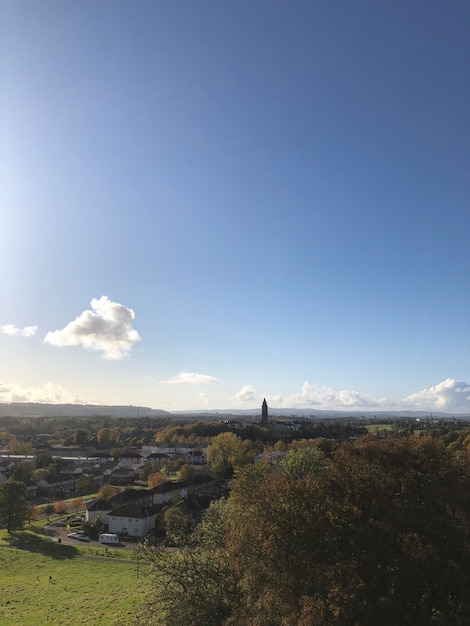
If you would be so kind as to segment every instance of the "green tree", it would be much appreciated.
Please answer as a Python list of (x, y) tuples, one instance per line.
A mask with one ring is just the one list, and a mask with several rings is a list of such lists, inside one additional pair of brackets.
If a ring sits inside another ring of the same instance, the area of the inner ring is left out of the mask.
[(0, 485), (0, 521), (7, 529), (8, 533), (17, 528), (22, 528), (24, 523), (28, 516), (25, 485), (21, 482), (13, 479), (8, 479), (4, 484)]
[(74, 440), (75, 444), (79, 446), (83, 446), (88, 443), (89, 439), (89, 434), (86, 430), (82, 429), (78, 429), (75, 433), (74, 436)]
[(94, 493), (96, 490), (96, 484), (93, 475), (82, 474), (77, 480), (75, 485), (75, 489), (78, 494), (82, 495)]
[(284, 474), (293, 479), (303, 478), (309, 474), (316, 475), (322, 471), (324, 462), (324, 455), (315, 445), (303, 445), (301, 446), (293, 446), (279, 462), (279, 467)]
[(44, 453), (39, 453), (35, 456), (34, 461), (34, 462), (36, 469), (44, 469), (46, 468), (54, 462), (54, 460), (50, 454), (43, 452)]
[(191, 526), (191, 521), (187, 514), (186, 514), (177, 506), (173, 506), (165, 510), (163, 517), (164, 525), (167, 539), (173, 544), (179, 545), (179, 544), (184, 543), (188, 536)]
[(27, 483), (32, 480), (33, 473), (35, 467), (33, 461), (26, 461), (21, 463), (16, 464), (12, 469), (12, 477), (17, 480), (26, 484)]
[(149, 571), (152, 581), (151, 589), (139, 611), (137, 623), (147, 626), (195, 626), (222, 625), (230, 615), (232, 609), (240, 600), (240, 595), (224, 545), (225, 501), (214, 503), (206, 513), (191, 542), (191, 547), (185, 547), (172, 554), (149, 543), (139, 544), (138, 555), (150, 563)]
[(34, 482), (38, 482), (43, 479), (47, 477), (49, 472), (46, 468), (39, 468), (35, 470), (34, 470), (32, 474), (32, 481)]

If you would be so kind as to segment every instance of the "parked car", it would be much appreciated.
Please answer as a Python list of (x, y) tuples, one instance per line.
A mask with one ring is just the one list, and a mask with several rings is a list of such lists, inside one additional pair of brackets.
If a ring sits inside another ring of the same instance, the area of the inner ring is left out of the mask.
[(82, 533), (73, 532), (66, 535), (70, 538), (75, 539), (79, 541), (90, 542), (91, 540), (86, 534)]

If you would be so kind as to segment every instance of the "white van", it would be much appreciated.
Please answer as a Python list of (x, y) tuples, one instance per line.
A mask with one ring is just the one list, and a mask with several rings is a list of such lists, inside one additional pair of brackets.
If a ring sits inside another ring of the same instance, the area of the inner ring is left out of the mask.
[(99, 543), (110, 544), (115, 544), (119, 543), (119, 538), (117, 534), (111, 533), (103, 533), (99, 535), (99, 540), (98, 538)]

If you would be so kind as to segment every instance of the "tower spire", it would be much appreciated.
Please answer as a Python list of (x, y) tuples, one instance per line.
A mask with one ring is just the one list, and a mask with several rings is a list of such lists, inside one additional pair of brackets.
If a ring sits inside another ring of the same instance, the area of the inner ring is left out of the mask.
[(265, 397), (262, 404), (261, 413), (261, 423), (263, 424), (267, 424), (268, 422), (268, 407)]

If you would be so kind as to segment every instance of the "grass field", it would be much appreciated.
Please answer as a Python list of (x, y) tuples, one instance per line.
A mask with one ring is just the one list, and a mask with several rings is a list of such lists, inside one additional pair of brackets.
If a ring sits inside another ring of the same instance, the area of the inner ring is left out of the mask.
[(392, 424), (388, 423), (383, 423), (385, 424), (373, 424), (367, 425), (365, 426), (369, 433), (375, 434), (378, 431), (391, 431), (392, 429)]
[[(0, 598), (0, 624), (5, 626), (74, 625), (84, 622), (94, 625), (112, 626), (128, 626), (132, 623), (136, 608), (143, 598), (145, 583), (145, 567), (132, 561), (117, 561), (113, 558), (99, 558), (93, 555), (93, 549), (55, 544), (43, 537), (41, 528), (32, 525), (24, 530), (8, 536), (6, 531), (0, 531), (0, 584), (2, 591)], [(110, 555), (130, 557), (132, 553), (113, 550)]]

